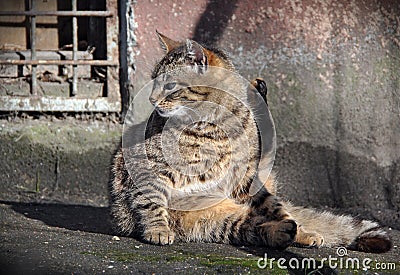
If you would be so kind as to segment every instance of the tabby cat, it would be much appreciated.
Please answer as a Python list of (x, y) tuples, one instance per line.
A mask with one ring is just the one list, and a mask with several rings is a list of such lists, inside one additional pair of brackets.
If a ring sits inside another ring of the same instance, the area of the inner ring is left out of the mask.
[[(161, 245), (171, 244), (176, 240), (187, 242), (213, 242), (240, 245), (253, 245), (284, 249), (293, 244), (310, 247), (329, 246), (344, 246), (359, 251), (379, 253), (388, 251), (393, 246), (387, 234), (377, 223), (348, 216), (340, 216), (307, 208), (293, 206), (289, 203), (283, 201), (276, 196), (276, 181), (272, 172), (256, 194), (250, 194), (251, 185), (258, 167), (260, 158), (260, 136), (255, 119), (244, 103), (221, 90), (200, 85), (188, 87), (181, 86), (175, 81), (162, 76), (174, 71), (180, 66), (190, 66), (199, 76), (213, 66), (235, 72), (234, 66), (224, 51), (208, 47), (191, 40), (181, 43), (157, 33), (165, 55), (154, 68), (152, 78), (156, 80), (149, 100), (156, 107), (148, 122), (144, 140), (119, 150), (114, 159), (110, 184), (111, 212), (115, 225), (121, 234), (133, 236), (149, 243)], [(228, 182), (224, 182), (230, 192), (225, 199), (216, 202), (207, 207), (200, 207), (193, 210), (169, 208), (174, 190), (194, 190), (203, 186), (208, 186), (220, 178), (221, 174), (228, 173), (228, 178), (233, 180), (238, 177), (239, 167), (243, 172), (237, 185), (232, 185)], [(184, 109), (195, 109), (201, 102), (210, 102), (226, 108), (229, 112), (214, 112), (210, 107), (207, 112), (213, 123), (205, 121), (196, 121), (189, 127), (181, 129), (166, 126), (168, 119), (185, 115)], [(166, 132), (177, 138), (179, 152), (185, 160), (180, 169), (172, 168), (163, 153), (162, 135)], [(219, 123), (224, 124), (234, 123), (234, 119), (239, 119), (242, 125), (241, 131), (228, 137), (226, 132), (217, 127)], [(253, 84), (266, 102), (266, 85), (262, 80), (254, 80)], [(243, 151), (241, 145), (241, 136), (246, 136), (247, 149)], [(233, 113), (235, 118), (228, 115)]]

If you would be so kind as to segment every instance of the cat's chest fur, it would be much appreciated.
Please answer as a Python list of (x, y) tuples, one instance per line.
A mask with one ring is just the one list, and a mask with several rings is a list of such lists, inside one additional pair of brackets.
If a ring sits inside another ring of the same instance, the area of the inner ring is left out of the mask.
[[(152, 168), (151, 170), (156, 172), (160, 178), (170, 186), (176, 188), (195, 188), (218, 183), (228, 190), (234, 190), (233, 185), (238, 184), (237, 179), (244, 181), (250, 181), (258, 164), (258, 142), (257, 129), (250, 120), (246, 128), (236, 129), (236, 135), (232, 135), (227, 129), (222, 128), (216, 123), (199, 121), (182, 125), (176, 124), (169, 125), (163, 121), (157, 121), (157, 116), (149, 126), (150, 130), (146, 140), (146, 153)], [(246, 139), (246, 144), (243, 144), (243, 139)], [(222, 117), (218, 119), (227, 119)], [(163, 129), (161, 132), (159, 128)]]

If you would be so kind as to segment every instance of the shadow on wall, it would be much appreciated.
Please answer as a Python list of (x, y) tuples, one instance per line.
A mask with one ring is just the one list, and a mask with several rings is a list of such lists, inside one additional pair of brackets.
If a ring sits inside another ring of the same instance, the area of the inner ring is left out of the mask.
[(363, 218), (375, 220), (384, 225), (400, 229), (399, 192), (400, 173), (398, 161), (389, 166), (381, 167), (367, 157), (356, 156), (344, 151), (334, 150), (327, 146), (314, 146), (307, 143), (297, 142), (292, 142), (278, 148), (274, 169), (278, 173), (280, 196), (290, 200), (297, 205), (307, 205), (318, 208), (324, 207), (337, 208), (338, 213), (356, 214)]
[(211, 46), (215, 45), (221, 37), (225, 28), (227, 27), (229, 21), (237, 8), (237, 4), (238, 0), (222, 0), (220, 1), (212, 0), (209, 1), (205, 10), (197, 23), (193, 36), (193, 40), (206, 43)]

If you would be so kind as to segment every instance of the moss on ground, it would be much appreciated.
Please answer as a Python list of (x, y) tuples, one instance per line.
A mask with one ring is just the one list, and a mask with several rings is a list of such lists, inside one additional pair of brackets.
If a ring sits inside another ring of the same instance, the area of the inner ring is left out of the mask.
[[(185, 262), (193, 263), (193, 265), (206, 267), (212, 269), (218, 269), (226, 271), (240, 269), (252, 274), (259, 273), (265, 273), (266, 270), (260, 269), (257, 264), (258, 258), (252, 257), (245, 258), (239, 257), (230, 257), (213, 254), (206, 254), (190, 253), (182, 251), (172, 251), (168, 253), (153, 254), (149, 254), (137, 251), (133, 252), (117, 251), (86, 251), (81, 253), (84, 255), (92, 255), (97, 257), (110, 259), (114, 261), (129, 263), (141, 262), (144, 261), (153, 264), (163, 264)], [(274, 263), (273, 274), (288, 274), (285, 270), (278, 269)]]
[[(317, 257), (314, 264), (307, 262), (308, 268), (304, 269), (299, 268), (289, 269), (280, 268), (277, 259), (273, 258), (261, 263), (265, 266), (261, 269), (258, 265), (259, 258), (254, 256), (246, 257), (236, 257), (213, 254), (209, 254), (193, 253), (181, 250), (155, 254), (148, 251), (143, 251), (136, 248), (132, 248), (132, 252), (114, 250), (108, 251), (90, 251), (80, 252), (84, 255), (92, 255), (97, 257), (125, 263), (129, 263), (133, 264), (141, 262), (146, 262), (152, 265), (166, 265), (176, 263), (183, 263), (198, 267), (201, 266), (208, 270), (212, 270), (220, 272), (234, 272), (256, 274), (290, 274), (290, 273), (310, 275), (315, 274), (365, 274), (368, 270), (362, 270), (361, 261), (359, 267), (353, 266), (351, 261), (348, 267), (345, 262), (342, 263), (343, 267), (335, 270), (331, 269), (326, 261), (323, 261)], [(390, 263), (384, 263), (386, 268), (384, 271), (385, 274), (396, 274), (400, 267), (399, 262), (388, 265)], [(370, 268), (367, 272), (381, 272), (383, 268), (378, 268), (377, 261), (373, 261), (369, 264)], [(287, 260), (283, 265), (289, 267), (290, 263)], [(298, 258), (298, 263), (302, 263), (302, 258)], [(322, 267), (320, 263), (324, 263)], [(339, 262), (334, 262), (339, 265)], [(292, 267), (295, 264), (291, 263)]]

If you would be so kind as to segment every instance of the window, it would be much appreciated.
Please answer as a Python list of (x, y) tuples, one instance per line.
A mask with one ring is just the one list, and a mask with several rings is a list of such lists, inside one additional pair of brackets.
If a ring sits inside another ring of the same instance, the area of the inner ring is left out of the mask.
[(119, 112), (121, 108), (121, 99), (119, 81), (118, 19), (117, 0), (16, 0), (16, 1), (0, 1), (0, 30), (2, 34), (0, 40), (0, 111), (15, 111), (108, 112)]

